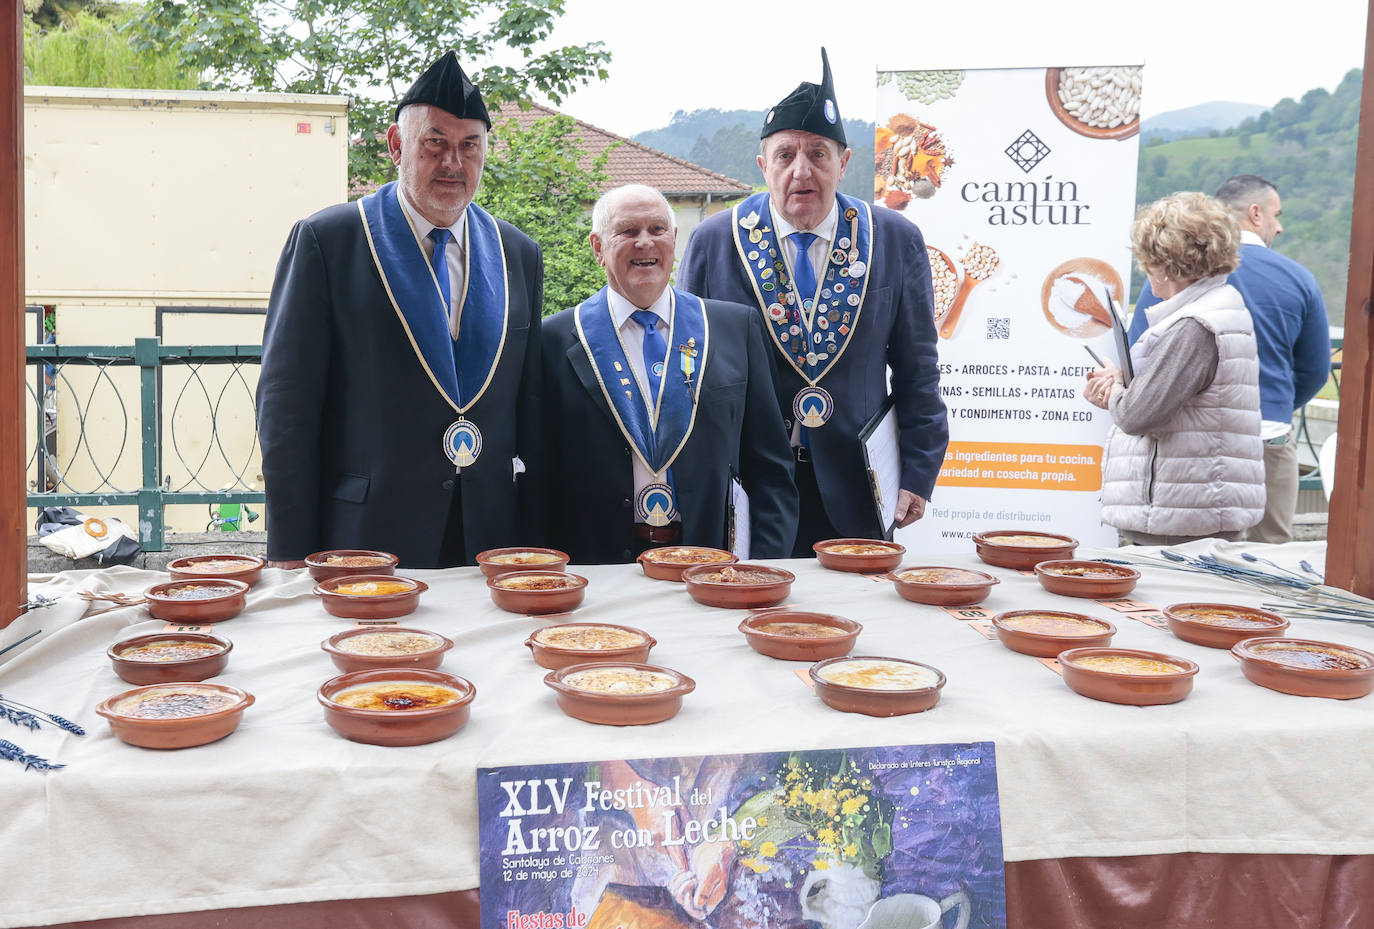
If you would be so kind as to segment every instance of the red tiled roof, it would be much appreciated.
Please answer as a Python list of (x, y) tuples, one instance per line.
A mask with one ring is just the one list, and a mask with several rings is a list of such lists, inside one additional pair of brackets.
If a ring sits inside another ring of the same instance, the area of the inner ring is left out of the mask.
[[(611, 145), (620, 143), (610, 154), (607, 164), (608, 180), (601, 192), (626, 184), (637, 183), (653, 187), (669, 197), (708, 193), (723, 200), (749, 195), (753, 189), (751, 185), (575, 119), (575, 137), (586, 154), (583, 159), (584, 166)], [(529, 109), (522, 110), (516, 104), (508, 103), (490, 108), (499, 146), (499, 125), (508, 119), (514, 119), (521, 129), (526, 129), (539, 119), (559, 114), (551, 108), (532, 103)]]

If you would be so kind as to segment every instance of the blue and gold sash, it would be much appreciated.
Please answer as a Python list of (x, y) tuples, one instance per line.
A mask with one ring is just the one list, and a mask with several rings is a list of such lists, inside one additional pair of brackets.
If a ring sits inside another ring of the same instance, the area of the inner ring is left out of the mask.
[(701, 299), (676, 289), (671, 292), (672, 308), (668, 338), (669, 354), (656, 407), (651, 410), (645, 399), (644, 387), (635, 375), (608, 302), (606, 287), (575, 309), (575, 322), (578, 335), (615, 420), (645, 467), (656, 476), (663, 476), (687, 442), (695, 422), (696, 410), (708, 358), (709, 328)]
[(859, 320), (867, 287), (872, 255), (872, 216), (870, 204), (838, 193), (839, 213), (826, 267), (819, 275), (815, 294), (799, 294), (796, 289), (790, 261), (778, 235), (767, 192), (751, 195), (733, 208), (732, 221), (737, 251), (749, 277), (774, 345), (803, 379), (815, 387), (843, 353)]
[(467, 356), (477, 361), (460, 372), (457, 362), (457, 344), (451, 335), (448, 314), (439, 285), (416, 232), (400, 203), (395, 181), (357, 201), (369, 247), (385, 289), (415, 351), (432, 382), (459, 414), (465, 413), (482, 395), (491, 381), (504, 345), (509, 313), (507, 271), (500, 231), (494, 219), (474, 203), (467, 206), (467, 267), (464, 276), (464, 293), (459, 296), (462, 341), (475, 340)]

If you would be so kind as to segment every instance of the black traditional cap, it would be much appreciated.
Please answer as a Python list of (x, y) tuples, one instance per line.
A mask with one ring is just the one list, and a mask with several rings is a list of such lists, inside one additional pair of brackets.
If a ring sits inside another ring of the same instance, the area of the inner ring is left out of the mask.
[(454, 52), (450, 49), (424, 72), (405, 93), (396, 106), (394, 119), (398, 120), (401, 109), (412, 104), (425, 104), (435, 106), (461, 119), (480, 119), (490, 130), (491, 122), (480, 92), (463, 71)]
[(786, 97), (767, 112), (760, 139), (785, 130), (801, 130), (835, 140), (843, 147), (847, 147), (843, 126), (837, 107), (832, 76), (827, 54), (822, 47), (823, 74), (821, 85), (803, 81)]

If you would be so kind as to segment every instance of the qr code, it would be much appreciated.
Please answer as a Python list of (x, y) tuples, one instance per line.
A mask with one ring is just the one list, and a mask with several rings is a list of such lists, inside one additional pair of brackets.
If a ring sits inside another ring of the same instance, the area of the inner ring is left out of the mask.
[(986, 338), (989, 340), (1008, 340), (1010, 337), (1010, 322), (1009, 317), (989, 317), (987, 320), (987, 331)]

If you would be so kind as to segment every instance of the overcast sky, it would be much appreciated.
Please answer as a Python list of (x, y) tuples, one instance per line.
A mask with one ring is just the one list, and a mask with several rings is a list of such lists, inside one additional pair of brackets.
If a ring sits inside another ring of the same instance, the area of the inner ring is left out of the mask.
[(1309, 0), (1280, 3), (1273, 0), (1165, 0), (1133, 4), (1103, 0), (958, 0), (930, 3), (913, 0), (689, 0), (672, 4), (657, 0), (614, 4), (604, 0), (566, 0), (566, 13), (554, 34), (557, 44), (603, 40), (613, 54), (609, 80), (580, 91), (559, 106), (568, 114), (625, 136), (666, 125), (678, 108), (762, 109), (786, 95), (800, 80), (820, 80), (820, 45), (825, 44), (832, 60), (842, 115), (873, 120), (875, 70), (1122, 64), (1144, 64), (1143, 117), (1217, 99), (1270, 106), (1285, 96), (1297, 97), (1313, 87), (1332, 89), (1349, 69), (1363, 66), (1368, 0)]

